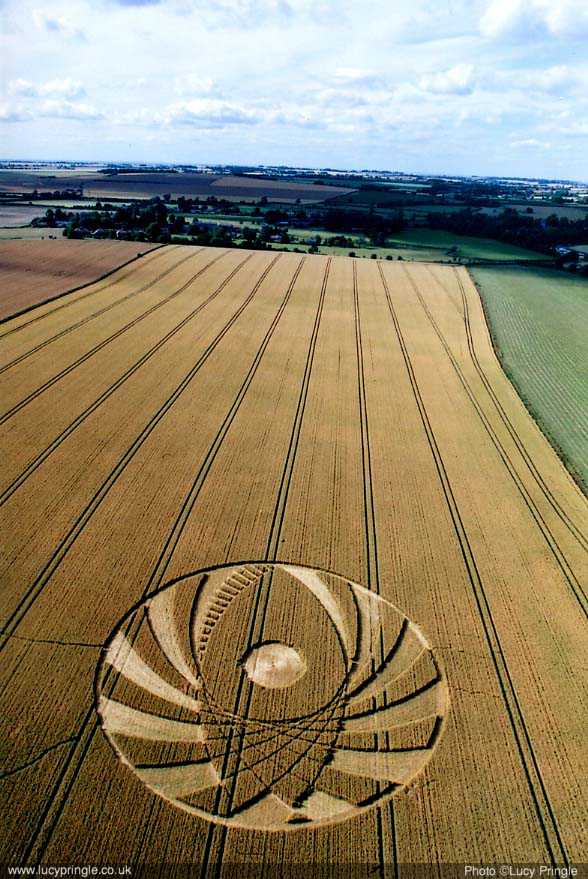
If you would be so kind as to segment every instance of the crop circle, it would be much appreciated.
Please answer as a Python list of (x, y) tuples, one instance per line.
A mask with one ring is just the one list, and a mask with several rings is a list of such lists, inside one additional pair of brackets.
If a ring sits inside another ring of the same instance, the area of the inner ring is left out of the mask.
[(439, 741), (449, 703), (444, 673), (421, 631), (401, 611), (378, 594), (335, 574), (296, 565), (255, 561), (192, 573), (173, 581), (130, 611), (112, 633), (102, 654), (97, 679), (97, 709), (103, 731), (122, 762), (150, 789), (181, 810), (219, 824), (270, 831), (287, 831), (349, 819), (397, 793), (424, 769)]

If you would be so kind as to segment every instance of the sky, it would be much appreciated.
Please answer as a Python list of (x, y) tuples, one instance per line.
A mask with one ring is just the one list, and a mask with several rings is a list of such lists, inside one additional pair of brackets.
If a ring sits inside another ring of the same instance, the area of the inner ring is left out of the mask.
[(1, 33), (0, 158), (227, 164), (281, 164), (290, 166), (382, 169), (421, 173), (542, 177), (588, 180), (588, 0), (50, 0), (0, 0)]

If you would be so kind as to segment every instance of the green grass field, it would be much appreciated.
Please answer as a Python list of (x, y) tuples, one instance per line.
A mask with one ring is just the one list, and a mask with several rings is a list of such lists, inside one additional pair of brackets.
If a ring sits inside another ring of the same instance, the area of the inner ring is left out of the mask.
[[(357, 258), (368, 258), (377, 257), (381, 259), (391, 258), (395, 260), (400, 256), (404, 260), (432, 262), (451, 262), (451, 259), (438, 250), (423, 248), (397, 247), (392, 248), (365, 246), (339, 247), (331, 246), (327, 244), (320, 244), (318, 249), (320, 254), (346, 256), (353, 252)], [(272, 247), (277, 250), (292, 250), (296, 248), (303, 252), (308, 252), (310, 246), (302, 242), (287, 244), (282, 244), (273, 242)]]
[(372, 205), (388, 205), (395, 206), (404, 203), (408, 205), (424, 203), (431, 194), (425, 189), (418, 187), (409, 189), (390, 186), (372, 190), (357, 190), (348, 194), (334, 197), (330, 202), (332, 206), (370, 207)]
[(491, 239), (455, 235), (445, 230), (423, 229), (412, 229), (395, 235), (393, 241), (402, 246), (408, 245), (433, 247), (445, 250), (457, 246), (458, 254), (462, 259), (487, 259), (496, 260), (525, 259), (540, 260), (549, 258), (539, 253)]
[(448, 262), (452, 261), (453, 254), (448, 255), (446, 251), (456, 246), (455, 258), (462, 260), (548, 260), (542, 254), (517, 247), (494, 240), (454, 235), (442, 230), (414, 229), (399, 233), (389, 240), (389, 247), (376, 247), (369, 245), (364, 237), (356, 234), (345, 235), (355, 241), (352, 248), (333, 248), (328, 245), (330, 234), (315, 230), (290, 228), (290, 232), (293, 238), (298, 240), (298, 246), (302, 247), (305, 240), (320, 233), (322, 242), (319, 248), (322, 253), (347, 253), (353, 248), (357, 256), (370, 256), (375, 253), (384, 258), (389, 255), (395, 258), (401, 255), (403, 259), (427, 261)]
[(560, 452), (568, 468), (584, 489), (588, 491), (588, 348), (588, 280), (555, 270), (521, 267), (476, 268), (470, 271), (480, 290), (503, 367), (545, 434)]

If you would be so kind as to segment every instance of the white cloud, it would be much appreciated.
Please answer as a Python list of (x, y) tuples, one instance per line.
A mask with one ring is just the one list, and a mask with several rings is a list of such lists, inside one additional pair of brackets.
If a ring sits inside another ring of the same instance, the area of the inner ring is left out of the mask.
[(405, 103), (409, 104), (418, 100), (422, 100), (423, 94), (415, 84), (410, 82), (402, 82), (393, 89), (392, 96), (393, 100), (397, 103)]
[(472, 64), (461, 63), (447, 70), (421, 76), (418, 83), (420, 88), (424, 91), (436, 94), (449, 95), (465, 95), (469, 94), (473, 91), (474, 83), (474, 68)]
[(564, 137), (568, 136), (588, 139), (588, 122), (586, 121), (579, 120), (568, 124), (563, 124), (554, 125), (550, 124), (543, 127), (547, 130), (556, 133), (560, 137)]
[(579, 39), (588, 36), (588, 6), (584, 0), (552, 0), (548, 2), (544, 0), (543, 4), (546, 24), (550, 32), (554, 35), (562, 38), (569, 37)]
[(70, 101), (66, 99), (48, 99), (43, 102), (39, 109), (39, 115), (45, 117), (69, 119), (85, 121), (97, 120), (103, 118), (103, 114), (92, 106), (82, 103)]
[[(191, 0), (52, 0), (0, 0), (3, 5), (3, 82), (7, 104), (0, 113), (4, 121), (30, 120), (22, 125), (6, 125), (5, 148), (11, 155), (141, 161), (317, 164), (346, 167), (391, 167), (426, 171), (532, 173), (549, 176), (565, 146), (569, 145), (569, 176), (588, 176), (583, 120), (588, 119), (588, 65), (576, 40), (584, 32), (588, 0), (413, 0), (408, 4), (379, 0)], [(558, 147), (550, 151), (514, 142), (544, 138)], [(62, 122), (48, 125), (47, 114)], [(68, 119), (94, 120), (86, 125)]]
[(483, 35), (490, 38), (501, 38), (526, 39), (541, 36), (551, 36), (559, 38), (572, 38), (581, 39), (588, 34), (588, 5), (585, 0), (491, 0), (480, 20), (480, 30)]
[(13, 96), (26, 97), (59, 97), (69, 99), (79, 98), (85, 96), (85, 90), (81, 82), (68, 78), (47, 81), (39, 85), (37, 85), (27, 80), (21, 79), (11, 80), (8, 84), (8, 93)]
[(337, 3), (333, 0), (175, 0), (167, 4), (162, 0), (109, 0), (110, 4), (128, 8), (168, 6), (174, 12), (184, 16), (195, 14), (205, 26), (209, 27), (240, 28), (240, 29), (257, 27), (266, 22), (288, 22), (300, 15), (323, 20), (327, 14), (337, 11)]
[(34, 24), (39, 29), (49, 33), (58, 35), (67, 39), (82, 41), (86, 39), (83, 30), (71, 22), (71, 20), (64, 16), (50, 14), (41, 9), (35, 9), (32, 14)]
[(52, 96), (70, 99), (79, 98), (85, 96), (85, 89), (80, 81), (67, 78), (62, 79), (53, 79), (42, 84), (39, 88), (39, 96), (54, 97)]
[(261, 115), (249, 109), (240, 107), (235, 104), (216, 99), (199, 98), (191, 100), (177, 102), (169, 106), (163, 113), (163, 120), (168, 124), (192, 125), (203, 128), (213, 128), (231, 125), (252, 125), (261, 121)]
[(339, 107), (348, 109), (367, 105), (371, 101), (377, 99), (377, 96), (372, 93), (365, 93), (359, 89), (335, 88), (325, 88), (312, 92), (310, 96), (313, 103), (318, 104), (326, 108), (331, 107)]
[(565, 65), (560, 65), (547, 68), (543, 70), (529, 71), (523, 74), (523, 80), (526, 85), (533, 86), (541, 90), (550, 92), (553, 91), (558, 92), (568, 87), (577, 81), (576, 75)]
[(490, 38), (498, 38), (506, 36), (524, 35), (530, 31), (532, 19), (534, 12), (532, 8), (535, 4), (534, 0), (496, 0), (492, 1), (480, 19), (480, 30), (483, 35)]
[(33, 97), (37, 95), (38, 91), (35, 85), (28, 80), (20, 79), (10, 80), (7, 88), (8, 94), (12, 96), (27, 97)]
[(175, 81), (174, 88), (176, 93), (183, 96), (188, 95), (195, 95), (199, 96), (206, 95), (218, 95), (220, 91), (218, 84), (215, 80), (209, 77), (203, 77), (192, 74), (178, 76)]
[(14, 106), (4, 102), (0, 102), (0, 121), (5, 122), (17, 122), (26, 121), (31, 118), (30, 112), (25, 108), (19, 105), (14, 105)]
[(348, 85), (353, 85), (359, 87), (369, 87), (380, 86), (382, 83), (382, 75), (372, 70), (349, 67), (344, 67), (340, 68), (336, 68), (333, 74), (333, 78), (336, 82)]
[(534, 138), (524, 138), (520, 139), (516, 139), (511, 141), (511, 147), (530, 148), (541, 148), (545, 146), (544, 142), (538, 140)]
[(268, 111), (265, 115), (265, 122), (274, 123), (287, 126), (291, 128), (320, 128), (324, 126), (324, 121), (317, 117), (313, 110), (308, 108), (302, 109), (294, 107), (292, 108), (282, 108)]

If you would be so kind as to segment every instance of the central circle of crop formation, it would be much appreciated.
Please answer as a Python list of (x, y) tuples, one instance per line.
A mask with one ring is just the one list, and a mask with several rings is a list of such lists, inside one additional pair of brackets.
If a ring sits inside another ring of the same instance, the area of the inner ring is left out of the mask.
[(297, 651), (291, 646), (277, 642), (269, 642), (251, 649), (243, 663), (243, 666), (250, 681), (266, 688), (283, 688), (290, 687), (306, 673), (306, 663)]
[(338, 575), (306, 567), (257, 561), (186, 574), (152, 595), (122, 618), (105, 645), (97, 675), (97, 709), (102, 729), (120, 760), (148, 788), (172, 806), (215, 823), (247, 829), (282, 832), (347, 820), (400, 792), (425, 768), (441, 738), (449, 701), (444, 672), (421, 630), (382, 595)]

